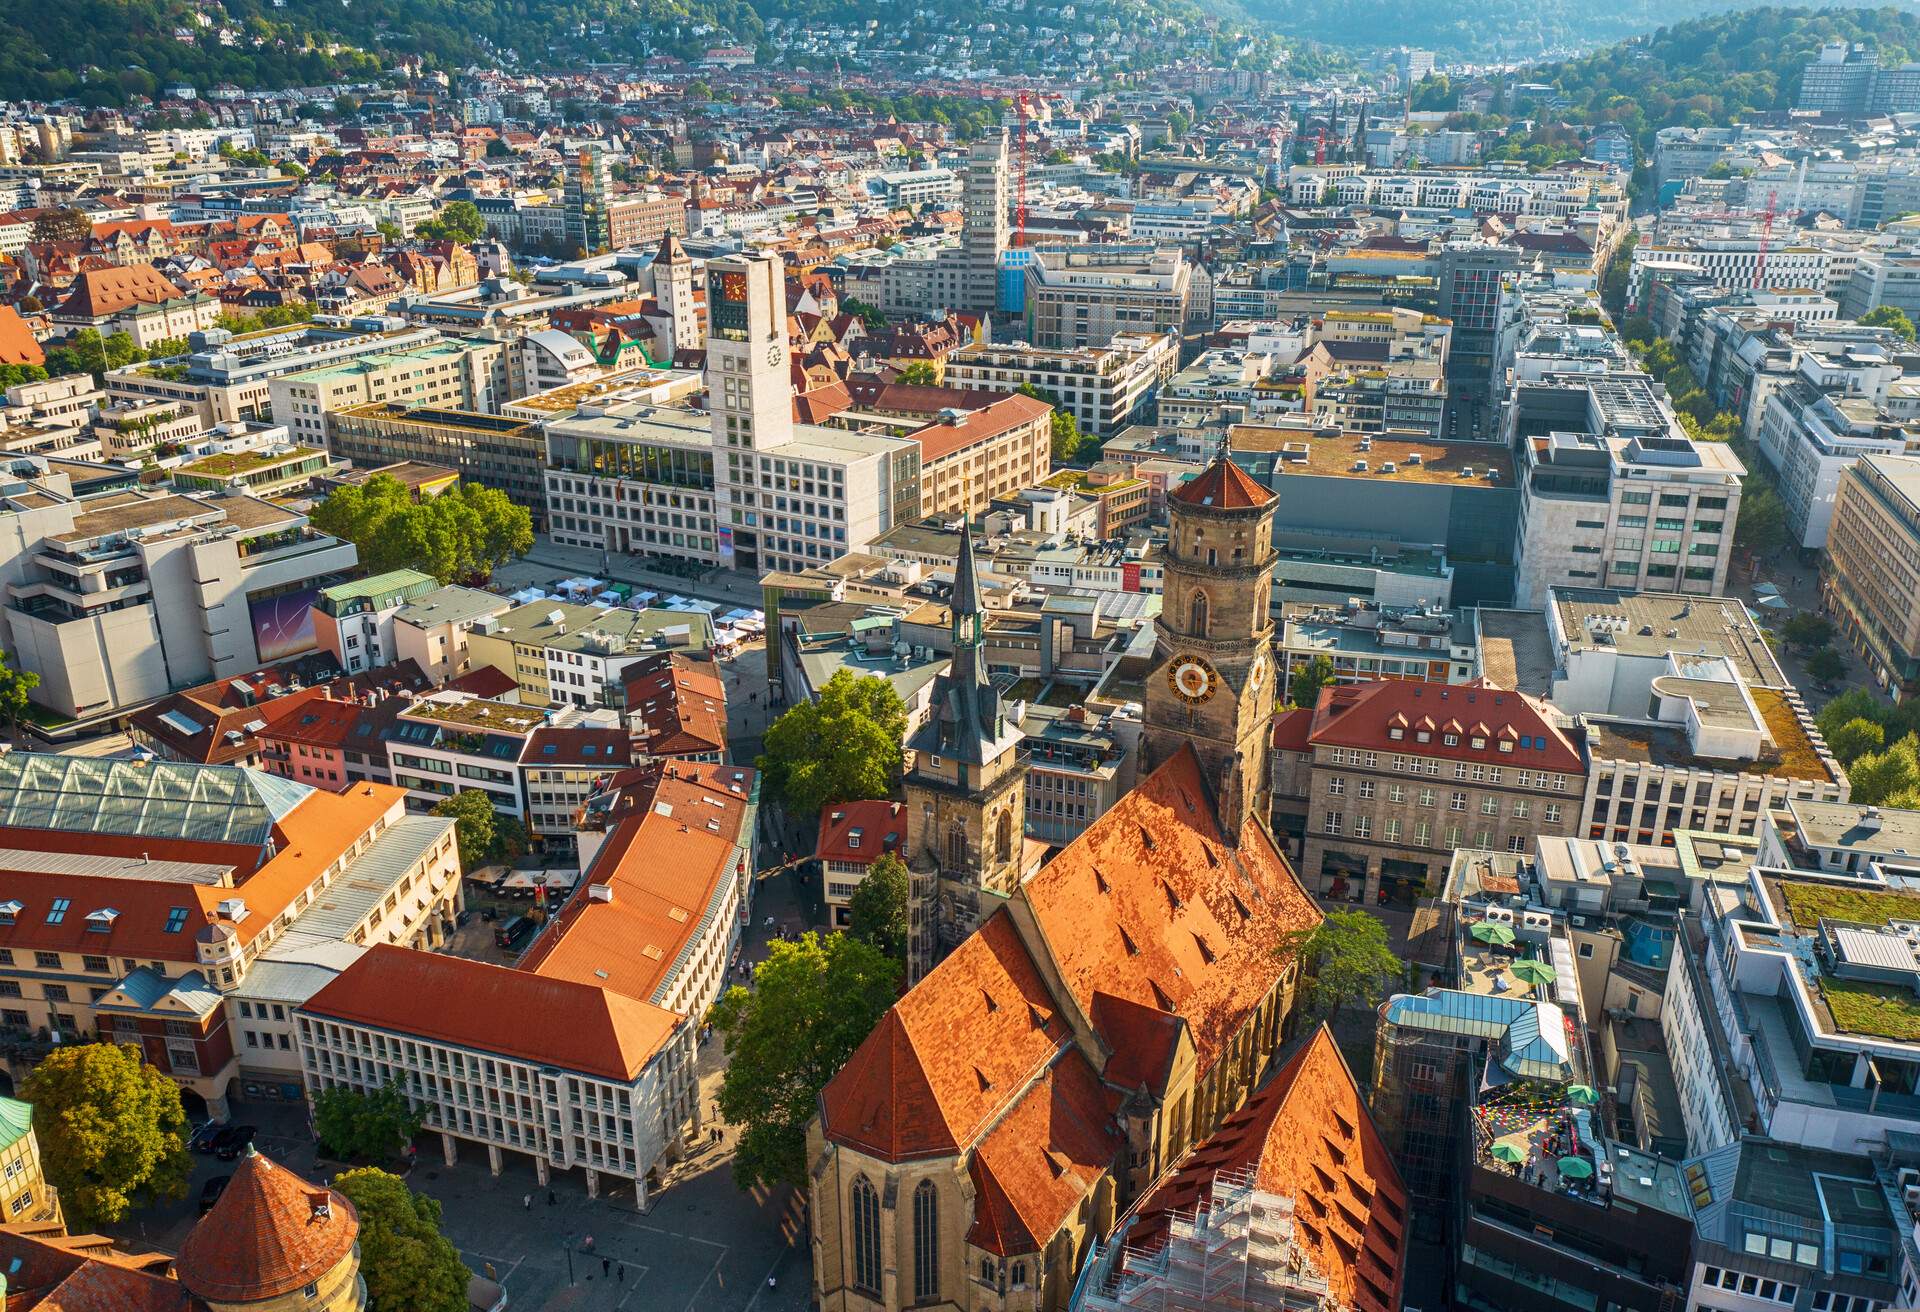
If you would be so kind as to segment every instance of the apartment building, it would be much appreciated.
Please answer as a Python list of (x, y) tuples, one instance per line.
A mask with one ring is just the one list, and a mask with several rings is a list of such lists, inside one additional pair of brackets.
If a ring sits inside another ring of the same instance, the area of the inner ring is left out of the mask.
[(1725, 444), (1694, 442), (1685, 435), (1662, 393), (1641, 373), (1555, 375), (1515, 386), (1507, 421), (1519, 448), (1520, 506), (1517, 528), (1515, 606), (1525, 609), (1542, 604), (1550, 588), (1600, 586), (1718, 595), (1725, 589), (1745, 467)]
[(406, 408), (432, 408), (492, 412), (507, 398), (505, 348), (501, 343), (478, 340), (448, 341), (426, 333), (427, 340), (403, 349), (376, 352), (284, 374), (267, 382), (270, 411), (278, 422), (286, 425), (297, 439), (322, 444), (329, 439), (328, 416), (346, 409), (387, 403)]
[(1052, 398), (1052, 405), (1073, 414), (1083, 432), (1102, 438), (1117, 434), (1123, 427), (1151, 419), (1160, 387), (1173, 377), (1178, 367), (1178, 336), (1170, 334), (1119, 334), (1097, 347), (1054, 351), (1022, 343), (970, 345), (948, 356), (945, 379), (948, 386), (1011, 392), (1030, 384)]
[(1876, 684), (1903, 701), (1920, 688), (1920, 457), (1871, 453), (1858, 459), (1840, 478), (1827, 540), (1827, 554), (1821, 577), (1824, 610), (1835, 619), (1841, 637), (1863, 658)]
[(1276, 721), (1273, 740), (1276, 810), (1304, 810), (1306, 819), (1299, 871), (1306, 887), (1334, 898), (1366, 903), (1410, 900), (1440, 881), (1457, 847), (1528, 852), (1539, 836), (1575, 833), (1588, 764), (1582, 747), (1550, 707), (1523, 693), (1503, 690), (1481, 681), (1452, 687), (1409, 680), (1325, 687), (1314, 706), (1283, 713)]
[(511, 610), (512, 602), (496, 593), (450, 585), (418, 597), (404, 604), (392, 619), (395, 660), (415, 665), (435, 686), (464, 675), (472, 669), (470, 635), (482, 622)]
[(78, 499), (64, 490), (62, 480), (17, 476), (0, 503), (14, 521), (14, 553), (0, 564), (7, 600), (0, 612), (19, 668), (41, 676), (34, 700), (64, 715), (79, 717), (114, 711), (225, 675), (240, 673), (314, 647), (311, 614), (312, 589), (335, 582), (353, 569), (357, 555), (352, 545), (312, 530), (304, 513), (251, 497), (234, 495), (205, 499), (131, 490)]
[[(1842, 358), (1811, 351), (1801, 354), (1793, 380), (1770, 391), (1759, 407), (1755, 446), (1776, 472), (1778, 489), (1794, 544), (1807, 549), (1824, 548), (1841, 477), (1860, 457), (1872, 454), (1903, 454), (1920, 430), (1920, 423), (1895, 418), (1876, 395), (1884, 397), (1890, 362), (1855, 349)], [(1862, 384), (1862, 374), (1885, 381)]]
[(472, 667), (492, 667), (515, 681), (519, 701), (533, 707), (559, 706), (592, 707), (611, 705), (627, 669), (646, 657), (667, 652), (703, 657), (712, 651), (715, 638), (712, 616), (697, 610), (607, 608), (554, 601), (536, 601), (478, 620), (466, 633)]
[(399, 661), (394, 626), (395, 616), (410, 603), (440, 589), (433, 577), (408, 568), (346, 582), (321, 590), (314, 604), (315, 641), (320, 649), (329, 653), (348, 675)]
[(1643, 306), (1654, 279), (1671, 280), (1678, 275), (1703, 280), (1715, 286), (1769, 290), (1808, 290), (1825, 295), (1840, 291), (1840, 282), (1831, 275), (1832, 254), (1823, 246), (1765, 241), (1759, 235), (1734, 237), (1705, 237), (1674, 241), (1641, 241), (1633, 250), (1629, 268), (1627, 302), (1630, 311)]
[(337, 794), (235, 767), (74, 758), (15, 752), (0, 760), (0, 843), (8, 847), (9, 888), (0, 908), (0, 1024), (12, 1031), (136, 1044), (148, 1062), (179, 1085), (191, 1108), (221, 1115), (260, 1053), (260, 1039), (238, 1007), (254, 971), (325, 944), (327, 960), (342, 964), (375, 942), (438, 947), (459, 908), (459, 866), (450, 819), (406, 816), (400, 791), (368, 783)]
[(1012, 395), (967, 412), (944, 411), (937, 421), (908, 435), (920, 446), (920, 513), (927, 516), (952, 515), (971, 517), (985, 511), (995, 500), (1041, 482), (1051, 469), (1051, 406), (1025, 395)]
[(1041, 349), (1070, 350), (1105, 347), (1118, 335), (1166, 334), (1179, 339), (1189, 321), (1192, 273), (1179, 249), (1121, 245), (1035, 249), (1025, 268), (1027, 335)]
[(544, 531), (548, 516), (543, 473), (545, 444), (539, 423), (523, 419), (443, 406), (415, 406), (399, 401), (381, 401), (337, 410), (325, 415), (329, 450), (359, 467), (374, 468), (407, 461), (458, 469), (462, 478), (502, 491), (530, 511), (536, 530)]
[(1331, 663), (1337, 683), (1365, 683), (1380, 680), (1409, 680), (1446, 684), (1466, 684), (1482, 674), (1475, 610), (1453, 610), (1429, 601), (1402, 607), (1348, 598), (1340, 603), (1285, 601), (1277, 638), (1283, 681), (1280, 692), (1287, 695), (1292, 675), (1324, 655)]
[(904, 860), (906, 829), (903, 802), (865, 800), (837, 804), (822, 808), (813, 856), (820, 863), (824, 885), (823, 899), (834, 927), (843, 930), (851, 925), (851, 899), (875, 862), (889, 853)]

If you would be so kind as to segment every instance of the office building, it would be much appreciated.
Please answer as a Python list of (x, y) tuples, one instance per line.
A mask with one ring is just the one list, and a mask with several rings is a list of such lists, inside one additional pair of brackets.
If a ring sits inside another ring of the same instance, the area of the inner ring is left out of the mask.
[(1901, 455), (1869, 454), (1856, 461), (1840, 478), (1828, 535), (1826, 565), (1822, 572), (1822, 600), (1847, 644), (1865, 659), (1867, 670), (1877, 685), (1903, 700), (1920, 688), (1920, 458)]
[(1442, 248), (1438, 262), (1438, 315), (1453, 324), (1447, 373), (1453, 389), (1484, 398), (1492, 386), (1493, 351), (1497, 332), (1503, 285), (1519, 268), (1520, 252), (1517, 247), (1473, 242), (1449, 242)]
[(908, 435), (920, 447), (921, 515), (973, 517), (985, 511), (994, 501), (1043, 482), (1051, 468), (1051, 406), (1025, 395), (1012, 395), (967, 412), (944, 411), (936, 421)]
[(1105, 347), (1119, 335), (1167, 334), (1177, 339), (1183, 335), (1190, 316), (1191, 271), (1178, 247), (1092, 246), (1034, 250), (1026, 266), (1027, 336), (1040, 349), (1063, 351)]
[(325, 417), (331, 452), (361, 468), (376, 468), (404, 461), (458, 469), (462, 478), (503, 492), (529, 511), (537, 530), (543, 530), (548, 520), (543, 474), (545, 443), (539, 423), (503, 415), (442, 406), (414, 406), (397, 400), (341, 408)]
[(1152, 417), (1161, 386), (1174, 376), (1178, 362), (1178, 337), (1170, 334), (1121, 334), (1096, 347), (1054, 350), (1023, 344), (977, 344), (964, 347), (947, 358), (945, 381), (951, 387), (1010, 392), (1029, 384), (1051, 394), (1057, 407), (1073, 414), (1082, 432), (1104, 438)]
[(328, 417), (344, 409), (386, 403), (408, 408), (448, 408), (492, 413), (507, 399), (506, 349), (501, 343), (478, 340), (446, 340), (433, 338), (404, 349), (375, 352), (271, 378), (267, 383), (268, 411), (298, 440), (322, 445), (330, 440)]

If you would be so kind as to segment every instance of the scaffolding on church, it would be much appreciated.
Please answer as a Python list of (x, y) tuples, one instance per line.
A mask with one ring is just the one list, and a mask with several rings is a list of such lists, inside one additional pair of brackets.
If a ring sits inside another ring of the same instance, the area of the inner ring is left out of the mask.
[(1097, 1248), (1083, 1271), (1072, 1307), (1075, 1312), (1339, 1312), (1340, 1305), (1296, 1234), (1292, 1199), (1257, 1189), (1252, 1169), (1218, 1172), (1207, 1197), (1193, 1212), (1172, 1214), (1165, 1242), (1150, 1249), (1108, 1242)]

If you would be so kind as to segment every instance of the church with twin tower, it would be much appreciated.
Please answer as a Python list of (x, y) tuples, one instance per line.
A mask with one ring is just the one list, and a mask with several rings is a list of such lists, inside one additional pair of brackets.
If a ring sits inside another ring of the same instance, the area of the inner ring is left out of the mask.
[[(1170, 494), (1163, 600), (1153, 661), (1146, 683), (1141, 779), (1190, 743), (1215, 794), (1222, 830), (1238, 835), (1249, 818), (1266, 824), (1270, 797), (1268, 740), (1275, 704), (1271, 600), (1275, 557), (1271, 525), (1278, 498), (1222, 454), (1202, 474)], [(949, 615), (954, 658), (933, 689), (929, 718), (910, 743), (915, 759), (906, 779), (911, 979), (918, 979), (1010, 898), (1030, 869), (1024, 826), (1027, 773), (1018, 707), (1008, 705), (989, 679), (984, 652), (986, 613), (970, 531), (962, 539)]]

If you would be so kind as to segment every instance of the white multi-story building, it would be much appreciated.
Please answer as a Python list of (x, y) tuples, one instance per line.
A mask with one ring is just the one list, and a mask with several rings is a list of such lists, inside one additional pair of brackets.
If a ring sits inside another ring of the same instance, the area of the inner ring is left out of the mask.
[(1865, 454), (1902, 454), (1912, 437), (1907, 424), (1895, 420), (1881, 405), (1889, 386), (1900, 374), (1899, 366), (1878, 351), (1864, 348), (1839, 354), (1809, 351), (1800, 356), (1792, 382), (1769, 391), (1757, 414), (1756, 447), (1776, 472), (1779, 492), (1794, 541), (1804, 548), (1824, 548), (1841, 475)]
[(970, 345), (948, 356), (945, 379), (949, 386), (1012, 392), (1029, 383), (1048, 395), (1056, 408), (1073, 413), (1082, 431), (1104, 438), (1151, 417), (1161, 386), (1174, 376), (1178, 362), (1177, 338), (1167, 334), (1124, 334), (1113, 337), (1105, 346), (1050, 351), (1024, 342)]

